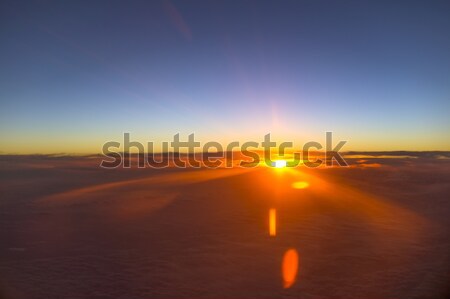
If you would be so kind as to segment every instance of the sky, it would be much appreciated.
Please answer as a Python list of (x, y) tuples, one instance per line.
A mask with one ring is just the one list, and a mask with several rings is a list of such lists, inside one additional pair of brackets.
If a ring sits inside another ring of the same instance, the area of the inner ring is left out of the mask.
[(106, 141), (123, 141), (123, 132), (130, 132), (132, 140), (158, 143), (170, 140), (179, 132), (182, 140), (192, 132), (200, 142), (262, 141), (265, 134), (270, 133), (276, 141), (292, 141), (299, 146), (308, 141), (325, 141), (325, 131), (333, 131), (335, 140), (347, 140), (344, 150), (370, 151), (407, 150), (450, 150), (450, 129), (450, 2), (444, 1), (200, 1), (1, 1), (0, 11), (0, 154), (59, 153), (82, 154), (99, 153)]

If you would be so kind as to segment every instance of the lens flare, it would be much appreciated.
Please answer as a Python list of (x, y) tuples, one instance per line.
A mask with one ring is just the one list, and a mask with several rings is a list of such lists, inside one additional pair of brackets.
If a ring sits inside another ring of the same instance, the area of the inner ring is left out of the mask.
[(292, 188), (297, 189), (304, 189), (309, 187), (309, 183), (304, 181), (300, 181), (292, 183)]
[(283, 288), (289, 288), (295, 283), (298, 270), (299, 258), (297, 251), (294, 249), (290, 249), (285, 252), (285, 253), (283, 257), (282, 266)]
[(269, 211), (269, 235), (272, 236), (276, 236), (276, 209), (272, 208)]

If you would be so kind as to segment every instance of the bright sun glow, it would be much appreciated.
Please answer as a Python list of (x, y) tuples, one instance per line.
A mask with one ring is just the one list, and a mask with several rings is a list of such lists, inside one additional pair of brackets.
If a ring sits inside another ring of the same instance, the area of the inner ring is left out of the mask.
[(287, 164), (287, 161), (285, 160), (276, 160), (275, 163), (275, 167), (278, 168), (285, 168)]

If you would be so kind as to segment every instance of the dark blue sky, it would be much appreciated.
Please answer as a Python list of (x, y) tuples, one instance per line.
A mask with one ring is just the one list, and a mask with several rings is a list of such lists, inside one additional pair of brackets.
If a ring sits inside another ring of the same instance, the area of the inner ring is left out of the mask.
[(265, 133), (272, 132), (275, 138), (301, 143), (310, 140), (323, 140), (327, 131), (333, 131), (337, 138), (348, 140), (346, 150), (450, 150), (449, 128), (450, 88), (450, 1), (322, 1), (305, 1), (2, 1), (0, 11), (0, 133), (2, 138), (0, 151), (6, 153), (99, 152), (103, 143), (111, 139), (120, 141), (123, 132), (130, 132), (133, 139), (144, 141), (170, 139), (175, 133), (188, 134), (194, 131), (200, 140), (228, 141), (254, 139), (258, 142)]

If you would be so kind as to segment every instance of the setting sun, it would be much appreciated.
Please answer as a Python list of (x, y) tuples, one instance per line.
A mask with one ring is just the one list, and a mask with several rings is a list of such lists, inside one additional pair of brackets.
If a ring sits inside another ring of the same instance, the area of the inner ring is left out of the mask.
[(274, 167), (277, 168), (285, 168), (287, 165), (287, 161), (285, 160), (276, 160), (274, 164)]

